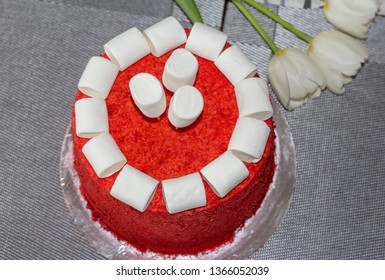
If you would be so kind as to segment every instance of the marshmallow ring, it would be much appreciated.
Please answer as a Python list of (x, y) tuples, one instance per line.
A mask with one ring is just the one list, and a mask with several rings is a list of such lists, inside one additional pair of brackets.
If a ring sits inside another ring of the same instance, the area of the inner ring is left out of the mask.
[[(202, 111), (204, 101), (199, 91), (192, 86), (197, 70), (196, 55), (212, 61), (235, 88), (235, 95), (240, 115), (227, 151), (198, 172), (178, 178), (173, 178), (162, 181), (164, 201), (170, 214), (206, 206), (206, 194), (202, 184), (204, 179), (216, 195), (222, 198), (249, 176), (249, 172), (243, 162), (257, 162), (262, 156), (270, 130), (266, 129), (264, 121), (272, 116), (272, 111), (267, 88), (260, 78), (249, 78), (255, 74), (257, 69), (238, 46), (232, 46), (223, 51), (227, 37), (219, 31), (196, 24), (187, 39), (184, 30), (175, 19), (169, 18), (145, 30), (144, 37), (148, 44), (148, 48), (132, 47), (124, 54), (124, 49), (130, 38), (143, 44), (144, 40), (137, 29), (132, 29), (106, 43), (107, 54), (111, 61), (93, 58), (92, 64), (87, 66), (87, 73), (83, 75), (79, 87), (82, 92), (85, 87), (89, 96), (101, 100), (89, 105), (88, 114), (75, 112), (76, 124), (86, 122), (98, 115), (98, 111), (103, 112), (97, 128), (85, 125), (82, 136), (91, 138), (84, 148), (86, 158), (100, 178), (105, 178), (121, 170), (111, 192), (112, 196), (142, 212), (146, 209), (150, 203), (159, 181), (128, 165), (124, 156), (108, 131), (108, 122), (102, 101), (107, 98), (117, 74), (117, 69), (124, 70), (150, 52), (157, 57), (186, 43), (185, 49), (178, 49), (181, 54), (186, 52), (191, 73), (179, 77), (177, 72), (165, 71), (163, 84), (168, 88), (167, 80), (175, 93), (170, 103), (168, 115), (171, 123), (176, 127), (186, 127), (195, 121)], [(167, 108), (162, 84), (153, 75), (141, 73), (130, 80), (130, 88), (134, 103), (139, 107), (143, 114), (149, 117), (159, 117)], [(221, 40), (211, 40), (207, 50), (198, 48), (205, 45), (203, 39), (208, 40), (212, 36)], [(146, 87), (137, 84), (135, 80), (144, 80)], [(93, 62), (99, 64), (96, 70), (91, 67)], [(177, 184), (181, 184), (184, 189), (178, 189)], [(254, 129), (252, 133), (246, 133), (250, 128)], [(108, 69), (108, 77), (103, 73)], [(99, 109), (91, 112), (92, 107)], [(177, 57), (175, 65), (179, 66)], [(104, 76), (109, 79), (104, 82)], [(132, 185), (126, 187), (127, 182)]]

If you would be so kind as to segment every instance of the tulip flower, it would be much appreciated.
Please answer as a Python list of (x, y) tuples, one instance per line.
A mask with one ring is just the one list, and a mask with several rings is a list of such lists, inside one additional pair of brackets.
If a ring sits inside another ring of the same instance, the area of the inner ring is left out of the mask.
[(274, 91), (281, 103), (286, 109), (291, 110), (300, 106), (306, 102), (310, 98), (316, 97), (320, 95), (326, 84), (325, 78), (322, 72), (319, 68), (310, 58), (308, 54), (295, 48), (289, 48), (282, 50), (279, 49), (252, 15), (246, 8), (240, 0), (231, 0), (235, 5), (250, 22), (253, 26), (261, 35), (272, 50), (274, 55), (270, 61), (268, 68), (268, 79)]
[(308, 100), (308, 98), (318, 97), (326, 85), (326, 81), (322, 72), (306, 53), (294, 48), (287, 48), (289, 49), (282, 50), (275, 54), (270, 61), (268, 68), (268, 78), (273, 89), (284, 107), (289, 110), (293, 109), (300, 106)]
[(351, 37), (341, 32), (334, 30), (328, 30), (320, 33), (314, 38), (308, 48), (309, 55), (320, 68), (326, 77), (327, 82), (327, 86), (333, 93), (340, 94), (344, 92), (344, 85), (350, 82), (360, 69), (363, 63), (368, 60), (368, 52), (366, 48), (360, 40)]
[(380, 6), (381, 1), (377, 0), (368, 0), (364, 1), (360, 0), (326, 0), (323, 11), (325, 16), (327, 20), (337, 28), (342, 31), (350, 35), (359, 39), (363, 39), (367, 38), (368, 31), (373, 21)]
[[(268, 16), (301, 39), (309, 43), (308, 54), (321, 70), (325, 77), (327, 86), (333, 93), (340, 94), (344, 92), (344, 85), (352, 81), (353, 77), (358, 73), (363, 63), (367, 61), (368, 57), (368, 51), (361, 41), (336, 30), (331, 30), (322, 32), (313, 38), (297, 29), (289, 23), (285, 21), (276, 14), (254, 0), (243, 0), (248, 4)], [(330, 6), (330, 2), (341, 2), (354, 4), (359, 3), (372, 7), (372, 10), (376, 11), (382, 2), (382, 0), (372, 0), (368, 1), (356, 0), (344, 1), (346, 0), (326, 0), (325, 6)], [(357, 10), (357, 18), (361, 12)]]

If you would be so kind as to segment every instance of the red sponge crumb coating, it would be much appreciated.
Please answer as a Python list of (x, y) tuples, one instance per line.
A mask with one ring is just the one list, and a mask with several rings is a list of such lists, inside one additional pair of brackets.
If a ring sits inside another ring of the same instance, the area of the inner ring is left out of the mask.
[[(74, 152), (75, 164), (81, 183), (81, 192), (86, 200), (95, 220), (97, 220), (118, 238), (127, 242), (141, 251), (150, 251), (169, 255), (194, 254), (210, 250), (233, 240), (235, 231), (242, 226), (247, 219), (253, 215), (260, 206), (272, 181), (275, 170), (275, 146), (272, 120), (266, 122), (272, 129), (262, 160), (256, 164), (246, 164), (251, 175), (224, 198), (217, 197), (205, 182), (207, 206), (171, 215), (167, 212), (163, 198), (160, 183), (153, 199), (144, 213), (138, 211), (112, 197), (109, 193), (118, 174), (103, 179), (99, 179), (80, 150), (88, 140), (77, 137), (75, 133), (75, 123), (73, 115)], [(204, 106), (203, 113), (193, 125), (183, 129), (176, 129), (169, 123), (166, 112), (158, 119), (145, 118), (136, 107), (130, 95), (128, 84), (130, 78), (141, 72), (146, 72), (155, 76), (161, 81), (164, 66), (171, 52), (159, 58), (149, 55), (119, 74), (106, 101), (108, 109), (110, 132), (127, 159), (128, 164), (159, 180), (177, 177), (200, 171), (206, 165), (225, 152), (238, 116), (238, 111), (233, 87), (212, 62), (198, 57), (199, 68), (195, 85), (201, 92), (204, 98)], [(172, 94), (165, 89), (168, 105)], [(87, 97), (79, 91), (75, 100)]]

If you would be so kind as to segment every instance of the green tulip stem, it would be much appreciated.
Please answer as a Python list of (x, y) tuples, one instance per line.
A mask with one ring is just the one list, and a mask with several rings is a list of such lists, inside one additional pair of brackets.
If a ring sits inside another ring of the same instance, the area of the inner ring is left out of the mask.
[(175, 1), (182, 10), (193, 24), (197, 22), (202, 23), (203, 23), (203, 21), (200, 13), (198, 9), (194, 0), (175, 0)]
[(259, 11), (272, 19), (281, 25), (285, 28), (293, 33), (298, 37), (308, 43), (310, 43), (312, 39), (312, 37), (295, 28), (293, 25), (286, 21), (270, 10), (263, 5), (253, 0), (244, 0), (246, 3)]
[(242, 2), (241, 0), (231, 0), (233, 3), (247, 19), (251, 24), (258, 32), (268, 45), (270, 47), (274, 54), (275, 54), (281, 50), (279, 49), (271, 38), (262, 27), (245, 6)]

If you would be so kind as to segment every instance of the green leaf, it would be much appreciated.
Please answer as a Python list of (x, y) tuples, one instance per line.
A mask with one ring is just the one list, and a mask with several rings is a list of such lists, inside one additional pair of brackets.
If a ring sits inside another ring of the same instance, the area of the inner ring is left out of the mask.
[(285, 28), (293, 33), (301, 39), (308, 43), (310, 43), (312, 39), (312, 37), (297, 29), (292, 25), (288, 22), (284, 20), (279, 16), (267, 8), (263, 5), (253, 0), (244, 0), (244, 3), (245, 2), (251, 6), (272, 19), (283, 26)]
[(198, 9), (194, 0), (175, 0), (175, 1), (182, 10), (193, 24), (196, 22), (204, 23), (203, 22), (199, 9)]
[(258, 32), (268, 45), (274, 53), (275, 54), (279, 52), (279, 49), (271, 38), (263, 28), (257, 20), (257, 19), (253, 17), (253, 16), (245, 6), (241, 0), (231, 0), (233, 3), (246, 18), (254, 28), (254, 29), (258, 31)]

